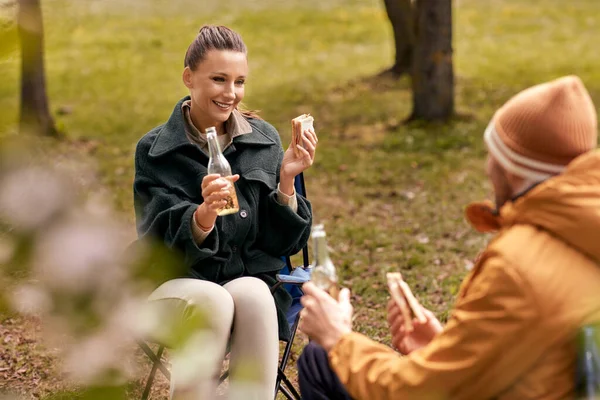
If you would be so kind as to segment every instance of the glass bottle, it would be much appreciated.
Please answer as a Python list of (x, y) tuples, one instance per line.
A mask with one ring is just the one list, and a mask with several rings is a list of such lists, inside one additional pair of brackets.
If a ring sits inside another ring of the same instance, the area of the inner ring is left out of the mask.
[(589, 325), (583, 327), (579, 333), (578, 342), (578, 354), (576, 388), (577, 394), (576, 398), (588, 400), (600, 399), (600, 358), (598, 342), (598, 336), (599, 332), (597, 326)]
[(329, 256), (328, 251), (326, 235), (323, 225), (320, 224), (313, 227), (312, 232), (313, 249), (314, 253), (311, 277), (311, 281), (318, 287), (323, 290), (327, 291), (330, 295), (336, 299), (338, 294), (337, 281), (338, 280), (335, 267)]
[(235, 186), (232, 180), (232, 171), (229, 163), (223, 154), (217, 139), (217, 133), (215, 127), (208, 127), (206, 131), (209, 153), (208, 174), (217, 174), (229, 181), (229, 185), (223, 190), (229, 190), (231, 194), (226, 198), (227, 204), (218, 210), (217, 214), (220, 216), (236, 213), (239, 211), (239, 206)]

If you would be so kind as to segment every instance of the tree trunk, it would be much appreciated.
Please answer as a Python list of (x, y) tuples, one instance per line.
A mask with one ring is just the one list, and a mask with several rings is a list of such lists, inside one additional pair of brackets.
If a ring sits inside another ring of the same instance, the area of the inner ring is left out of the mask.
[(413, 97), (413, 113), (409, 119), (423, 119), (429, 121), (446, 120), (454, 114), (454, 81), (452, 51), (452, 0), (417, 0), (416, 6), (417, 18), (417, 33), (416, 46), (414, 54), (412, 79)]
[(19, 0), (19, 6), (17, 19), (22, 53), (21, 76), (21, 98), (20, 133), (32, 133), (51, 136), (59, 136), (49, 109), (45, 83), (43, 37), (43, 24), (40, 0)]
[(415, 42), (414, 10), (413, 9), (412, 0), (384, 0), (386, 11), (394, 32), (395, 52), (395, 58), (394, 65), (382, 74), (390, 73), (396, 77), (399, 77), (406, 73), (410, 73), (413, 60), (413, 53)]

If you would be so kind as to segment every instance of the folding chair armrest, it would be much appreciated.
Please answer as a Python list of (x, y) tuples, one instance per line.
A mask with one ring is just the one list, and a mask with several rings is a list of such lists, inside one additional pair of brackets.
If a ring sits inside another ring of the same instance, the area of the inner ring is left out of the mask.
[(302, 277), (290, 275), (287, 275), (277, 274), (276, 277), (278, 284), (286, 284), (301, 285), (309, 281), (311, 277)]
[(299, 267), (293, 270), (291, 274), (276, 274), (277, 283), (271, 287), (271, 293), (275, 292), (278, 288), (284, 284), (295, 286), (299, 287), (310, 280), (310, 272), (303, 268)]
[(290, 274), (277, 274), (276, 277), (277, 281), (283, 283), (297, 285), (301, 285), (309, 281), (311, 276), (311, 270), (300, 267), (296, 267), (298, 268), (293, 269)]

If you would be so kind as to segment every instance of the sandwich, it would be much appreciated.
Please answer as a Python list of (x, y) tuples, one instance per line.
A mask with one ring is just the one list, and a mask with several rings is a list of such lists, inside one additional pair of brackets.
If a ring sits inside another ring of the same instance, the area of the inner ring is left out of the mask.
[(427, 320), (418, 301), (411, 291), (407, 283), (403, 279), (401, 273), (386, 273), (387, 283), (392, 298), (399, 308), (403, 317), (406, 331), (409, 332), (413, 331), (413, 325), (412, 321), (415, 317), (419, 323), (426, 323)]
[(313, 124), (314, 118), (309, 114), (303, 114), (293, 119), (292, 120), (292, 144), (295, 154), (299, 157), (299, 152), (298, 147), (302, 147), (303, 141), (302, 134), (304, 130), (313, 129)]

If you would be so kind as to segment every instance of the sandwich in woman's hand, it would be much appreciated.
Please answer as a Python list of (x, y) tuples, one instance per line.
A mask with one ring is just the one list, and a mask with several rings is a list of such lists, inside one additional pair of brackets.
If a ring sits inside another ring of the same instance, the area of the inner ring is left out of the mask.
[(314, 118), (309, 114), (303, 114), (291, 120), (292, 126), (292, 144), (294, 151), (297, 156), (299, 155), (298, 147), (302, 147), (303, 139), (302, 134), (304, 130), (313, 129), (313, 124)]
[(418, 301), (411, 291), (407, 283), (403, 279), (401, 273), (386, 273), (387, 283), (392, 298), (399, 308), (402, 314), (406, 331), (410, 333), (413, 329), (412, 319), (415, 318), (421, 323), (426, 323), (427, 320)]

